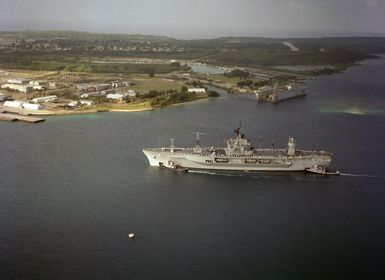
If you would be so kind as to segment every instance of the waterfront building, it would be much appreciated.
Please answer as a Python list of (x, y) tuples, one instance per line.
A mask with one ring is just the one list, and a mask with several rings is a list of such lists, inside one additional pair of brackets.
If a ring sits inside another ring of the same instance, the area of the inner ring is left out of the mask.
[(30, 102), (35, 103), (44, 103), (53, 102), (57, 100), (58, 99), (56, 95), (52, 95), (50, 96), (39, 97), (32, 99), (32, 101)]
[(7, 83), (14, 84), (24, 84), (22, 83), (27, 82), (27, 80), (23, 79), (9, 79), (8, 78)]
[(22, 108), (30, 110), (41, 110), (43, 108), (42, 105), (38, 104), (27, 103), (23, 103), (22, 106)]
[(17, 90), (17, 91), (25, 93), (29, 93), (33, 91), (33, 87), (29, 86), (30, 85), (16, 84), (4, 84), (0, 87), (3, 89)]
[(114, 100), (122, 100), (124, 96), (123, 94), (119, 93), (110, 93), (112, 94), (108, 94), (106, 97), (106, 98)]
[(187, 92), (191, 93), (195, 92), (196, 93), (206, 93), (206, 89), (204, 88), (191, 88), (187, 90), (189, 91)]
[(15, 100), (13, 101), (5, 101), (4, 103), (4, 107), (17, 108), (22, 108), (23, 103), (24, 103), (23, 101)]
[(68, 107), (75, 108), (79, 106), (80, 104), (80, 102), (78, 101), (71, 101), (68, 103)]
[(91, 106), (94, 102), (91, 100), (81, 100), (79, 101), (81, 105)]

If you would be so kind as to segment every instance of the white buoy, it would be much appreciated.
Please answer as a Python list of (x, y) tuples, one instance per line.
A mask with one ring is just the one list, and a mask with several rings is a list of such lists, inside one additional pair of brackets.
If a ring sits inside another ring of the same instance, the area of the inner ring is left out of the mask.
[(133, 239), (135, 236), (135, 234), (133, 233), (129, 233), (128, 236), (129, 239)]

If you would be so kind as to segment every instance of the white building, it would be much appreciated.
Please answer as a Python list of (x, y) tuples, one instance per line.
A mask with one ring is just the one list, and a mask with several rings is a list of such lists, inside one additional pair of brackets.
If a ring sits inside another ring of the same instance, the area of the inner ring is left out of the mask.
[(17, 108), (22, 108), (22, 106), (24, 102), (22, 101), (14, 100), (16, 101), (5, 101), (4, 103), (4, 107)]
[(91, 100), (81, 100), (79, 101), (81, 105), (91, 106), (94, 102)]
[(80, 98), (98, 97), (104, 96), (107, 94), (103, 91), (101, 92), (87, 92), (80, 95)]
[(32, 90), (42, 90), (45, 88), (43, 86), (39, 85), (35, 85), (31, 87), (34, 89)]
[(9, 79), (8, 78), (7, 83), (16, 84), (21, 84), (25, 81), (24, 80), (20, 79)]
[(91, 96), (95, 96), (99, 94), (100, 93), (94, 92), (86, 92), (88, 93), (84, 93), (79, 96), (82, 98), (87, 98)]
[(110, 93), (112, 94), (108, 94), (106, 97), (106, 98), (116, 100), (122, 99), (124, 96), (123, 94), (117, 93)]
[(29, 93), (33, 91), (33, 87), (29, 86), (30, 85), (14, 84), (4, 84), (0, 87), (3, 89), (8, 89), (15, 90), (26, 93)]
[(35, 103), (44, 103), (53, 102), (57, 100), (58, 99), (56, 95), (52, 95), (50, 96), (39, 97), (32, 99), (32, 101), (30, 102)]
[(206, 89), (204, 88), (191, 88), (187, 90), (189, 91), (187, 92), (191, 93), (195, 92), (196, 93), (206, 93)]
[(31, 86), (38, 86), (41, 84), (37, 81), (30, 81), (29, 84)]
[(131, 97), (136, 97), (137, 95), (137, 93), (133, 90), (128, 90), (128, 96)]
[(124, 81), (113, 81), (115, 82), (111, 82), (112, 87), (115, 88), (126, 86), (130, 85), (129, 84), (128, 82)]
[(30, 110), (41, 110), (43, 108), (42, 105), (38, 104), (24, 103), (22, 104), (22, 108)]
[(78, 101), (70, 101), (68, 104), (68, 106), (74, 108), (79, 106), (80, 104), (80, 102)]

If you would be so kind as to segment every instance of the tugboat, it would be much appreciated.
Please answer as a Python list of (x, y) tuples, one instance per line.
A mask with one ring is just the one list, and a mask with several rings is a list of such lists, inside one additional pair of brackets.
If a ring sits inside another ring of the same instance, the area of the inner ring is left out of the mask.
[(327, 168), (323, 166), (318, 165), (314, 165), (310, 168), (306, 168), (305, 171), (309, 173), (321, 175), (340, 175), (340, 172), (338, 171), (334, 171), (332, 172), (327, 170)]
[(170, 169), (176, 171), (187, 172), (188, 170), (188, 168), (185, 168), (177, 164), (176, 164), (172, 161), (167, 160), (167, 161), (164, 162), (166, 163), (159, 162), (159, 166), (162, 168)]

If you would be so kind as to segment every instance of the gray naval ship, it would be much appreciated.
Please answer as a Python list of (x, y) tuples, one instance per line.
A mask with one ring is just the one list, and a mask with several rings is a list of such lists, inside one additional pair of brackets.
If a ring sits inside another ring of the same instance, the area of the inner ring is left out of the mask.
[(147, 148), (142, 150), (148, 159), (151, 166), (161, 167), (184, 171), (191, 170), (212, 170), (235, 171), (304, 171), (311, 168), (316, 165), (326, 168), (330, 165), (332, 157), (331, 152), (308, 150), (297, 150), (295, 140), (289, 136), (287, 148), (275, 149), (277, 148), (253, 148), (250, 143), (240, 131), (240, 127), (234, 130), (236, 136), (226, 141), (227, 146), (222, 148), (214, 147), (202, 147), (200, 144), (200, 133), (197, 133), (196, 140), (196, 146), (189, 148), (175, 147), (173, 139), (171, 139), (171, 146), (160, 148)]

